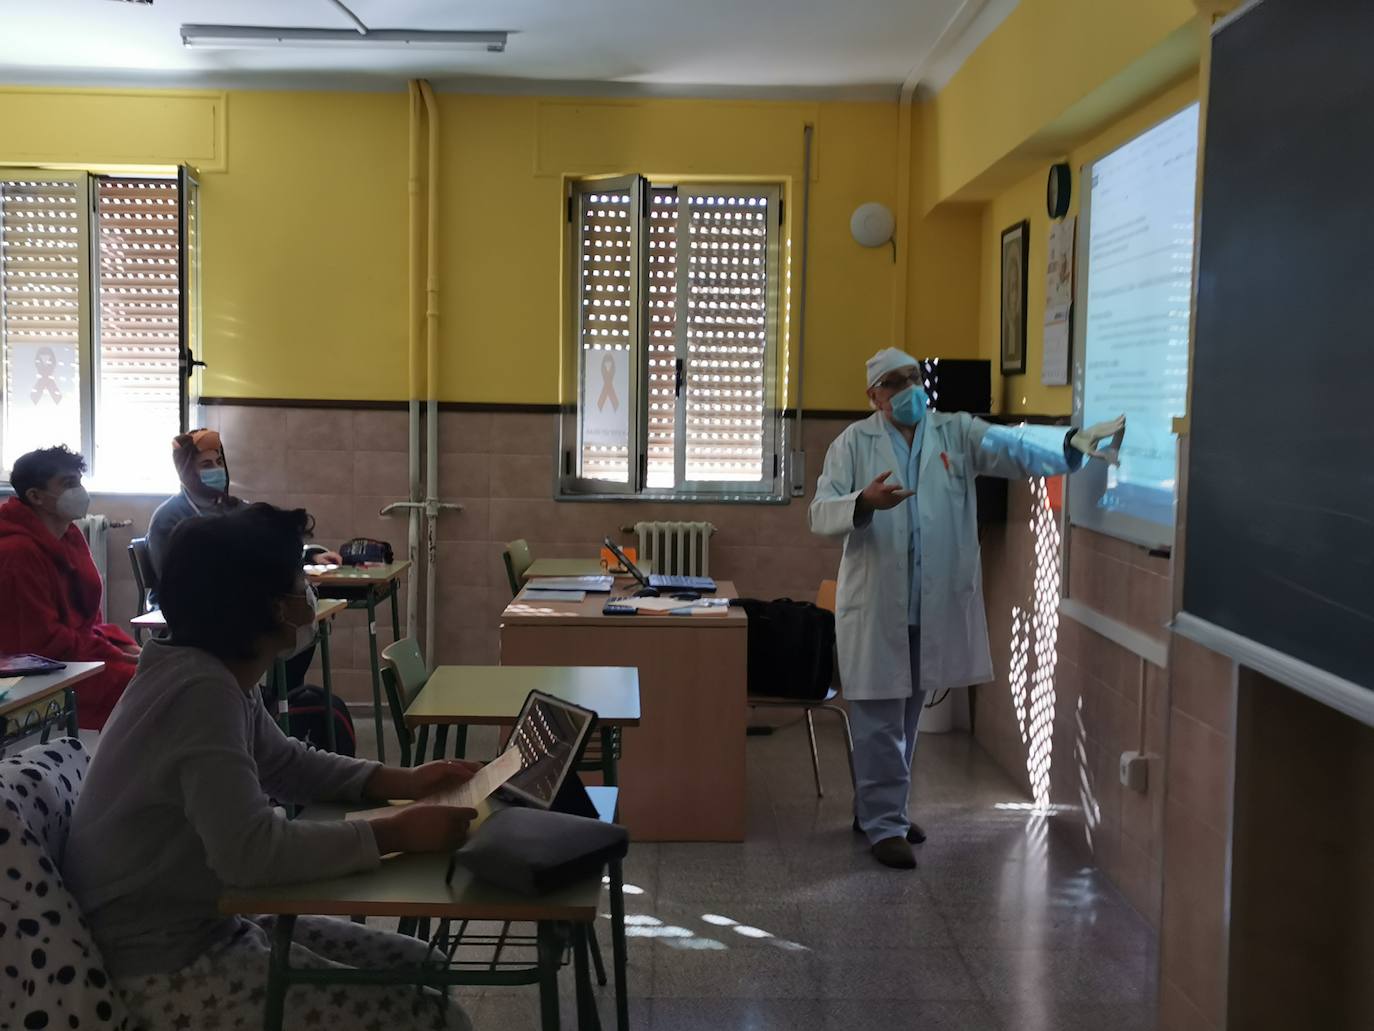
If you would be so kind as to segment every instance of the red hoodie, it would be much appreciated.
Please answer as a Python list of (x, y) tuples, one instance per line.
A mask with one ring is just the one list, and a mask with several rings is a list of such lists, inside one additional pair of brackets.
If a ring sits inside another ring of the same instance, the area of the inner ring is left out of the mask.
[(0, 507), (0, 653), (34, 653), (62, 661), (106, 661), (107, 667), (103, 674), (76, 686), (79, 725), (88, 729), (100, 729), (133, 673), (136, 660), (121, 649), (134, 641), (116, 626), (98, 623), (103, 586), (82, 533), (74, 524), (56, 539), (30, 508), (14, 497)]

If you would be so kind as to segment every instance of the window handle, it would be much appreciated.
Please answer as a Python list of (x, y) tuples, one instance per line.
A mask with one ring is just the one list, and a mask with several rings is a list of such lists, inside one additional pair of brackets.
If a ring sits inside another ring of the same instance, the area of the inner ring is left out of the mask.
[(685, 363), (683, 359), (677, 358), (675, 364), (675, 396), (681, 397), (682, 395), (685, 379)]

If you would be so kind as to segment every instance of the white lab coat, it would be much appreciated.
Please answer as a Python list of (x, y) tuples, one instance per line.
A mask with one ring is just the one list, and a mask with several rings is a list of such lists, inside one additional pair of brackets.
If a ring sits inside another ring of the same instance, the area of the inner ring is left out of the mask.
[[(919, 458), (916, 503), (921, 529), (920, 685), (928, 691), (988, 682), (993, 676), (984, 606), (974, 484), (976, 474), (1013, 478), (1062, 474), (1073, 470), (1064, 453), (1065, 427), (998, 427), (964, 413), (949, 414), (927, 411)], [(902, 483), (907, 465), (897, 457), (882, 412), (847, 427), (829, 447), (809, 515), (813, 533), (845, 537), (838, 584), (836, 621), (840, 676), (846, 698), (859, 701), (904, 698), (912, 695), (907, 620), (911, 572), (908, 566), (911, 502), (874, 514), (864, 525), (855, 525), (855, 503), (859, 493), (883, 471), (892, 471), (888, 483)]]

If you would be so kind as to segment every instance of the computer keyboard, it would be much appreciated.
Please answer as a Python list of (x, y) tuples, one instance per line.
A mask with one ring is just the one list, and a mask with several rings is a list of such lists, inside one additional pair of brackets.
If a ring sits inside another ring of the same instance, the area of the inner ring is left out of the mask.
[(650, 574), (649, 579), (650, 586), (659, 590), (693, 591), (705, 593), (715, 592), (717, 588), (716, 582), (712, 578), (680, 575)]

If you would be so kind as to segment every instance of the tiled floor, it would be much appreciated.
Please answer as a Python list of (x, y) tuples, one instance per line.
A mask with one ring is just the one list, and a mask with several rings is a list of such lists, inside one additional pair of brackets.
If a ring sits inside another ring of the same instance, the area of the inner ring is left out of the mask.
[[(1147, 1031), (1154, 1028), (1155, 938), (1149, 927), (1061, 833), (1018, 806), (1025, 798), (966, 734), (927, 735), (919, 747), (916, 815), (930, 835), (913, 874), (878, 867), (850, 828), (850, 793), (838, 730), (818, 720), (827, 798), (815, 798), (804, 731), (798, 723), (749, 742), (749, 838), (739, 845), (633, 844), (627, 866), (630, 949), (631, 1026), (654, 1031), (802, 1031), (861, 1028), (937, 1031)], [(514, 988), (463, 997), (478, 1031), (538, 1027), (535, 990)], [(601, 999), (603, 1024), (613, 1028), (613, 1004), (609, 987)], [(609, 960), (609, 928), (603, 919), (601, 937)]]

